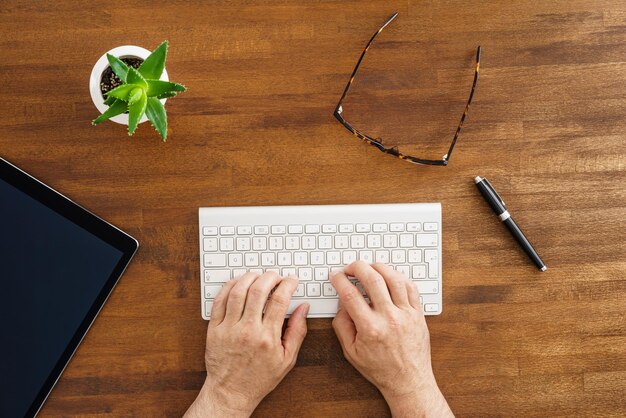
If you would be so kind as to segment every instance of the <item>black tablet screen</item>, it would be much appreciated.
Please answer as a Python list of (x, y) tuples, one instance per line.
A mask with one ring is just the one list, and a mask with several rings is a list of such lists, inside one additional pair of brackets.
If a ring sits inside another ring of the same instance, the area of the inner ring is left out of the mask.
[(55, 366), (60, 359), (121, 258), (122, 252), (1, 179), (0, 181), (0, 417), (15, 417), (24, 416)]

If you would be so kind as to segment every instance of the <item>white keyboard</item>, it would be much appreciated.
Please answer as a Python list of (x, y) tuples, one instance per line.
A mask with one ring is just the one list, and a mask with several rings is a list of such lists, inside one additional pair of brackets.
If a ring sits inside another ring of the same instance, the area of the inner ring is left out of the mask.
[[(257, 272), (274, 271), (283, 276), (296, 274), (301, 280), (291, 302), (289, 314), (301, 303), (310, 303), (309, 317), (333, 317), (337, 310), (337, 294), (328, 279), (329, 271), (338, 270), (356, 260), (389, 264), (413, 280), (420, 293), (420, 299), (425, 315), (436, 315), (442, 312), (441, 245), (441, 205), (437, 203), (414, 204), (343, 205), (199, 208), (200, 277), (203, 319), (210, 319), (213, 300), (225, 282), (248, 271)], [(355, 281), (355, 285), (365, 294), (360, 284)]]

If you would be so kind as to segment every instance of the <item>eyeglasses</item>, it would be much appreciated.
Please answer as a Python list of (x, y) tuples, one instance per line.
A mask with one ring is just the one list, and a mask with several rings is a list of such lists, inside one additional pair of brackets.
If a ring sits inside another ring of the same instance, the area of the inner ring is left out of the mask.
[(399, 14), (395, 12), (370, 39), (362, 53), (353, 71), (334, 112), (334, 115), (340, 123), (357, 137), (369, 144), (374, 146), (383, 152), (397, 157), (415, 164), (444, 166), (448, 164), (451, 155), (457, 141), (468, 112), (474, 93), (478, 78), (480, 60), (481, 48), (479, 45), (476, 52), (475, 72), (469, 97), (463, 113), (447, 153), (439, 160), (423, 159), (407, 155), (400, 151), (397, 146), (389, 147), (384, 145), (381, 138), (376, 139), (356, 129), (343, 118), (343, 103), (353, 82), (364, 57), (374, 40)]

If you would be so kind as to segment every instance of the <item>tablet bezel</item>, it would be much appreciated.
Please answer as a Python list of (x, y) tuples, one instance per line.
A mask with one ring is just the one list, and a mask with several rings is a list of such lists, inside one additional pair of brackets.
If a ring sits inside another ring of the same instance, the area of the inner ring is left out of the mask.
[(94, 301), (72, 338), (30, 406), (25, 417), (35, 417), (39, 411), (66, 367), (123, 273), (137, 250), (139, 245), (137, 240), (89, 211), (4, 159), (0, 157), (0, 178), (44, 205), (122, 252), (123, 254), (103, 288)]

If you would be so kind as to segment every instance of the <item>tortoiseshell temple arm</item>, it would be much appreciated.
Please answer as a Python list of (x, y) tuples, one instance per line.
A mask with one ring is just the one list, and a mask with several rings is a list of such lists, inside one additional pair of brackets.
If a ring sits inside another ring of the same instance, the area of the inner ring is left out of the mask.
[(342, 104), (354, 80), (356, 74), (363, 60), (366, 53), (379, 33), (393, 21), (398, 15), (397, 11), (384, 23), (378, 31), (373, 34), (359, 58), (334, 112), (335, 118), (347, 129), (360, 139), (374, 146), (383, 152), (389, 154), (416, 164), (444, 166), (448, 164), (450, 156), (456, 144), (469, 109), (475, 90), (479, 74), (481, 47), (477, 47), (475, 71), (473, 82), (468, 100), (448, 152), (443, 156), (441, 160), (432, 160), (413, 157), (402, 153), (395, 147), (389, 148), (383, 145), (382, 140), (373, 138), (356, 129), (342, 117), (343, 110)]

